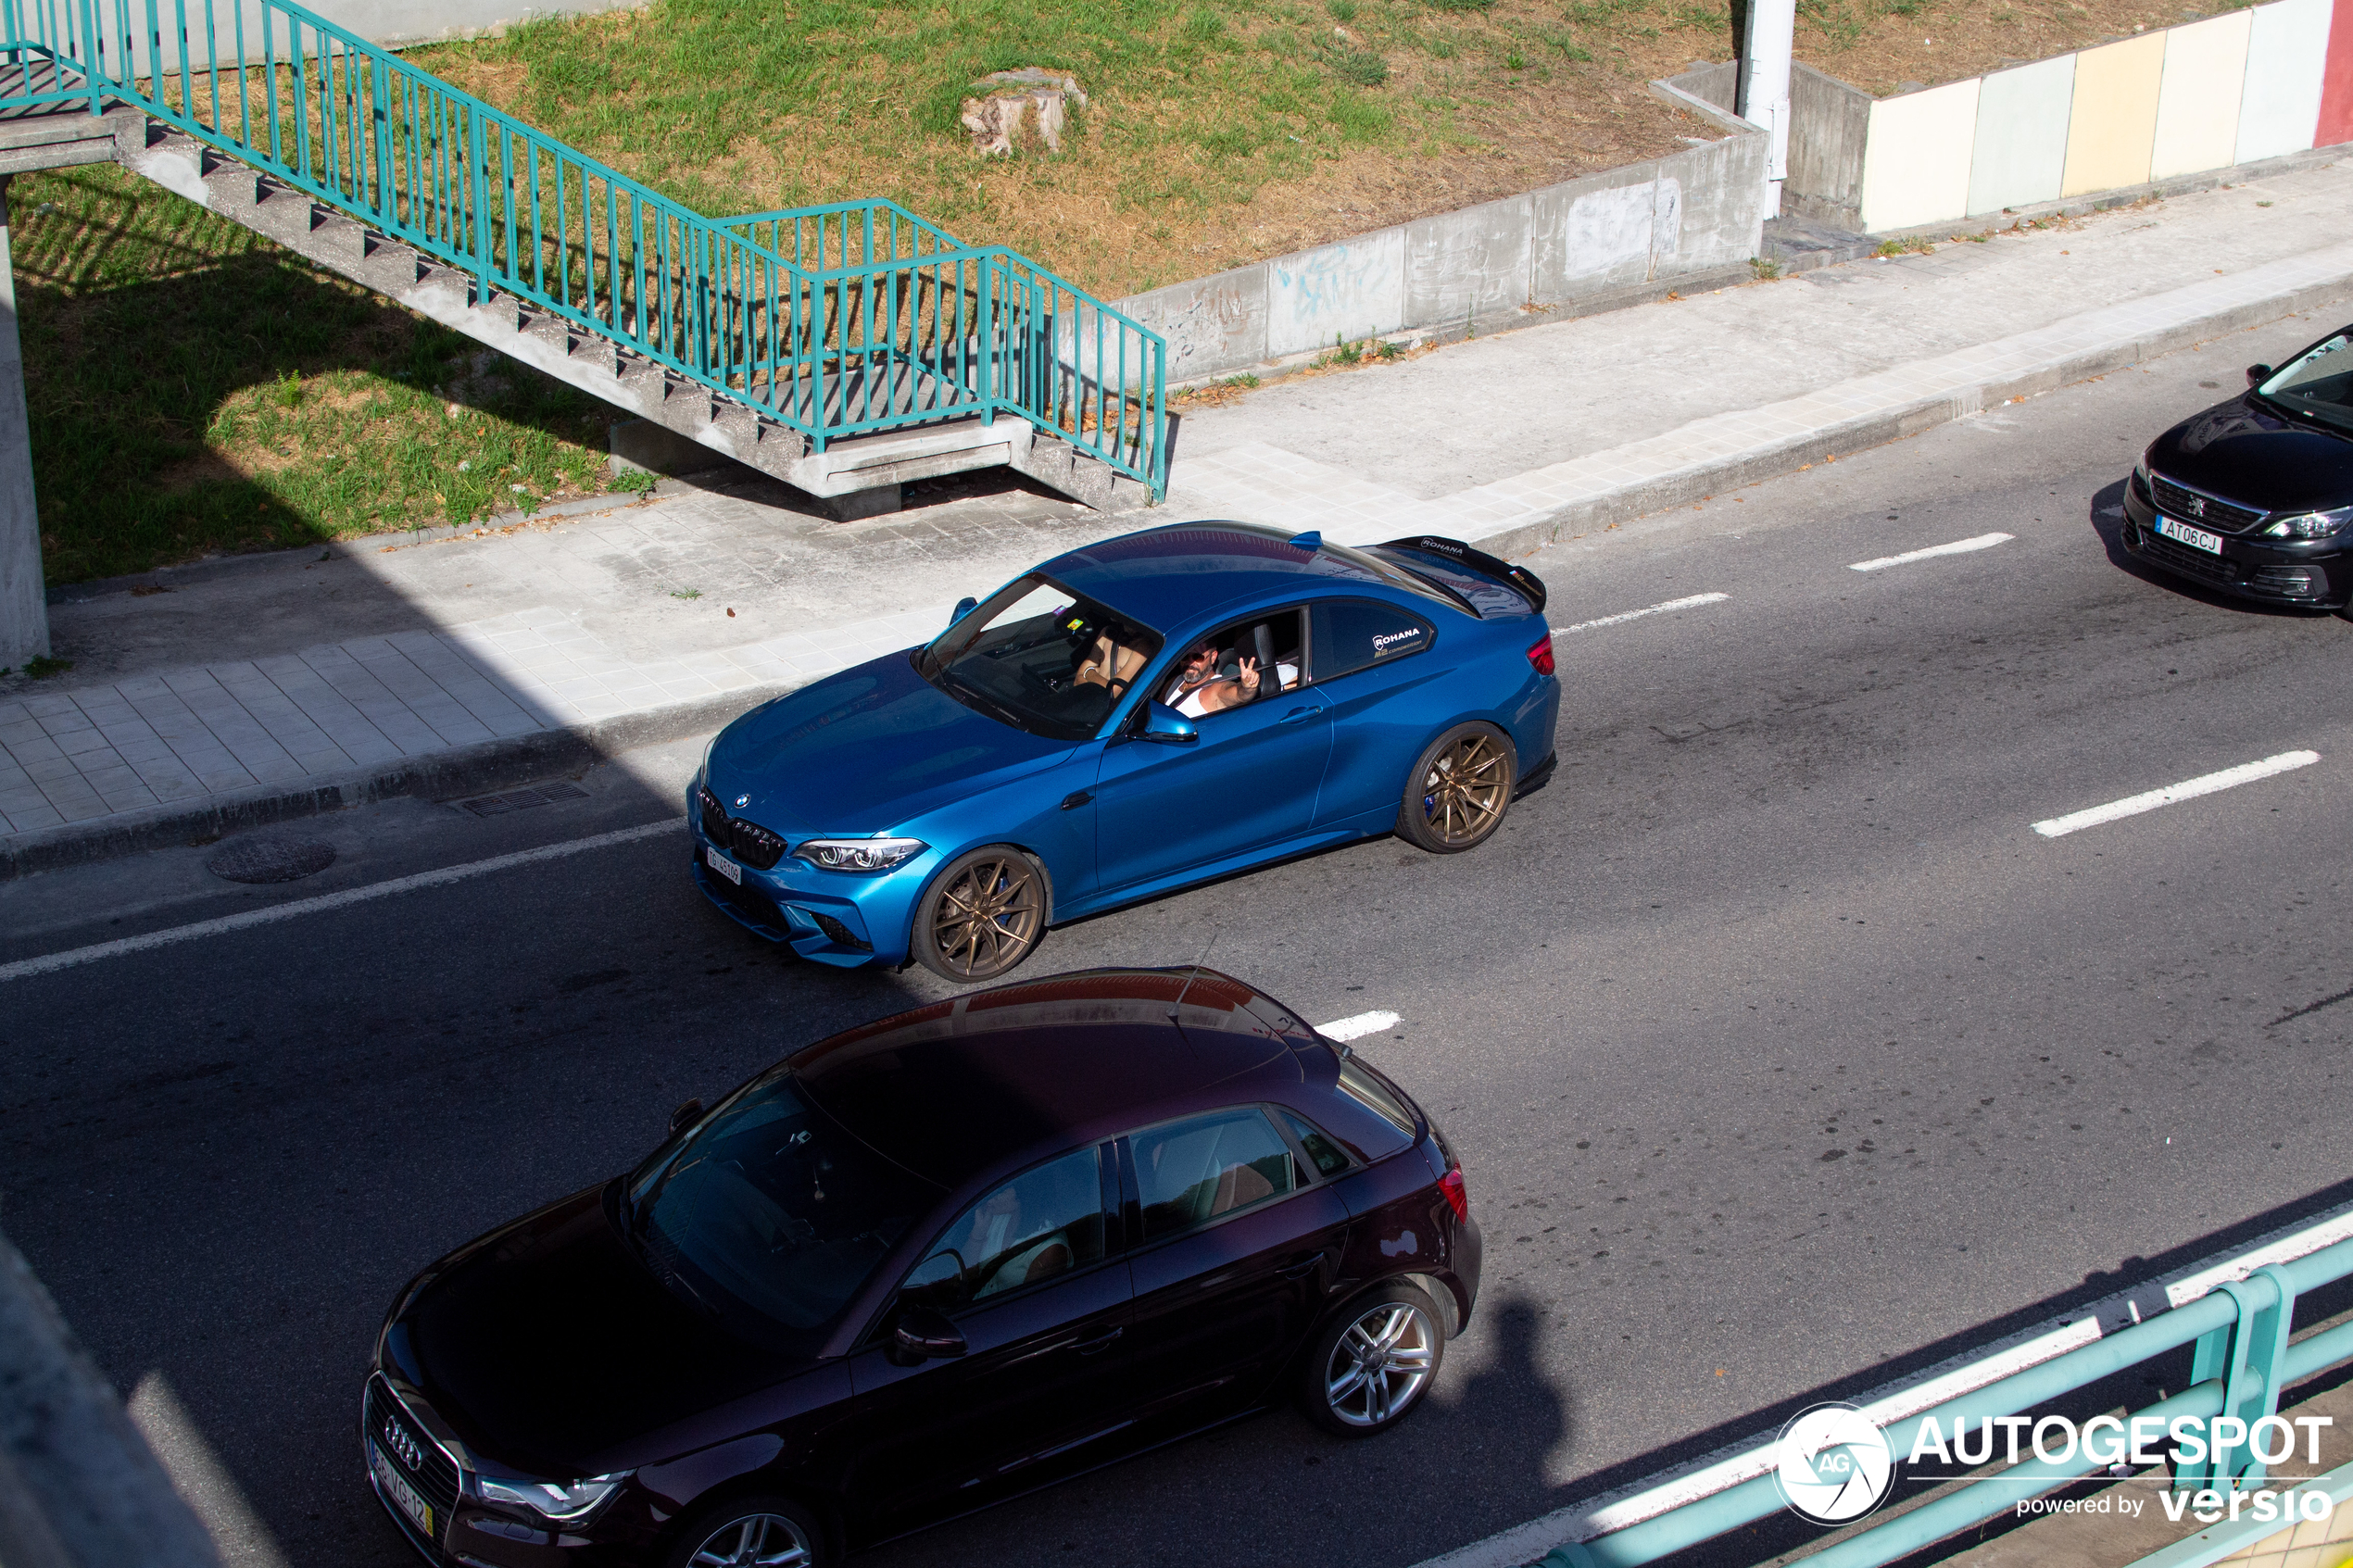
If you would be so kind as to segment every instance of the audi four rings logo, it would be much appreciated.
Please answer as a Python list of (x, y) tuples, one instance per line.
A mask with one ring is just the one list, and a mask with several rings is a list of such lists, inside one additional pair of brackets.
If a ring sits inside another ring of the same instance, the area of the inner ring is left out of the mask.
[(408, 1468), (413, 1471), (420, 1469), (423, 1456), (417, 1443), (394, 1421), (388, 1418), (384, 1424), (384, 1434), (390, 1448)]

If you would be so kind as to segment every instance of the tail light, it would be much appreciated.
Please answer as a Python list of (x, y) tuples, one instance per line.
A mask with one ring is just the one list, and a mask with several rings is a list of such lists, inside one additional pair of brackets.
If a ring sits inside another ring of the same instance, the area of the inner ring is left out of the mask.
[(1466, 1185), (1460, 1166), (1450, 1169), (1439, 1183), (1439, 1187), (1459, 1220), (1468, 1220)]
[(1538, 673), (1547, 676), (1554, 675), (1555, 670), (1553, 638), (1549, 632), (1541, 639), (1525, 650), (1528, 660)]

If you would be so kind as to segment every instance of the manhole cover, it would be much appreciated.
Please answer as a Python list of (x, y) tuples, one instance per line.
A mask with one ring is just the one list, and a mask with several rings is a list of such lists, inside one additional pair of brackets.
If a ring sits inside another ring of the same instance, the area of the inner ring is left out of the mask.
[(245, 884), (271, 884), (290, 882), (309, 876), (326, 869), (335, 859), (335, 850), (325, 843), (308, 840), (257, 839), (233, 844), (208, 860), (208, 870), (225, 880)]

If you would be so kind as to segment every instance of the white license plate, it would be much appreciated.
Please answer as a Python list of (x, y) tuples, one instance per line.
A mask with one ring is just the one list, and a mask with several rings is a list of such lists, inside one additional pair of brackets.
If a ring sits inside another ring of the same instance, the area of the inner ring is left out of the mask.
[(742, 870), (715, 847), (706, 847), (705, 855), (707, 864), (732, 883), (740, 885), (742, 879)]
[(386, 1496), (431, 1539), (435, 1539), (433, 1508), (400, 1474), (372, 1439), (369, 1445), (370, 1462), (379, 1484)]
[(2168, 518), (2159, 517), (2155, 529), (2159, 533), (2210, 554), (2221, 555), (2221, 537)]

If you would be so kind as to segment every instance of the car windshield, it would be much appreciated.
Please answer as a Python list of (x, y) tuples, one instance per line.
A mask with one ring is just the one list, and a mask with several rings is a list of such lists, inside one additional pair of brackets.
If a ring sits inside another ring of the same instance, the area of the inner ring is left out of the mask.
[(2258, 388), (2259, 395), (2292, 409), (2339, 426), (2353, 428), (2353, 336), (2342, 332), (2309, 349), (2273, 374)]
[(929, 1211), (940, 1191), (871, 1150), (802, 1099), (789, 1073), (779, 1070), (726, 1102), (679, 1145), (658, 1155), (632, 1178), (627, 1196), (628, 1228), (647, 1261), (672, 1287), (715, 1317), (760, 1335), (762, 1328), (813, 1329), (828, 1322), (850, 1301), (901, 1236)]
[(927, 680), (960, 701), (1021, 730), (1057, 739), (1078, 740), (1092, 736), (1163, 644), (1159, 633), (1038, 575), (1020, 578), (956, 621), (919, 655), (918, 668)]

